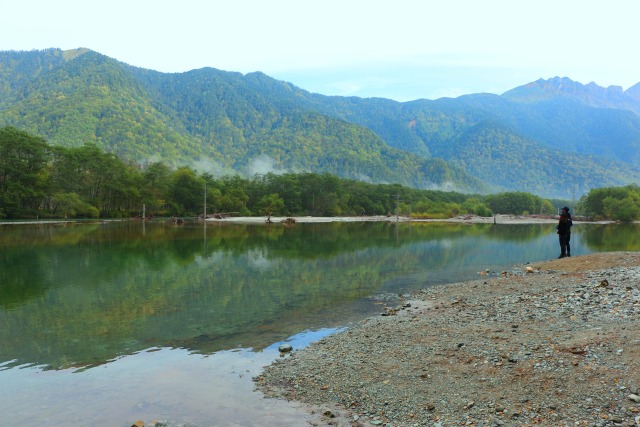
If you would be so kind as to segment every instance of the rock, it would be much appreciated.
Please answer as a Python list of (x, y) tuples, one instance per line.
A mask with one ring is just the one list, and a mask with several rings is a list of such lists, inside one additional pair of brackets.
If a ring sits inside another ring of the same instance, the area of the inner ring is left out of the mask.
[(285, 353), (290, 352), (294, 349), (293, 348), (291, 345), (287, 344), (283, 344), (279, 346), (278, 349), (281, 353)]
[(336, 416), (332, 411), (328, 410), (327, 410), (322, 414), (326, 417), (331, 418), (335, 418)]
[[(259, 388), (281, 390), (287, 398), (309, 402), (325, 402), (335, 399), (351, 402), (348, 421), (361, 427), (372, 425), (413, 426), (498, 426), (537, 424), (551, 426), (588, 425), (592, 427), (639, 427), (640, 409), (640, 288), (640, 252), (629, 259), (630, 267), (615, 265), (630, 255), (606, 255), (608, 265), (597, 270), (577, 269), (577, 274), (533, 266), (529, 275), (522, 266), (507, 277), (486, 277), (467, 283), (425, 288), (411, 297), (415, 310), (398, 313), (397, 318), (373, 316), (341, 333), (332, 335), (271, 366), (256, 381)], [(549, 393), (534, 393), (536, 384), (545, 384)], [(333, 426), (343, 426), (339, 413), (334, 411), (336, 417), (330, 420)], [(389, 380), (391, 373), (400, 372), (402, 381)], [(575, 257), (567, 266), (574, 269), (581, 258)], [(381, 300), (392, 305), (398, 299), (395, 293), (392, 298)], [(609, 283), (605, 288), (598, 286), (606, 276)]]

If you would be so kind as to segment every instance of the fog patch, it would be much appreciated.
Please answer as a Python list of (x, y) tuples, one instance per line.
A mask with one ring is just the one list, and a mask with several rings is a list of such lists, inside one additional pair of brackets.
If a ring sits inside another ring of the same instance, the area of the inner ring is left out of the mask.
[(286, 169), (276, 167), (276, 161), (272, 158), (265, 154), (263, 154), (250, 160), (246, 167), (246, 172), (248, 176), (253, 176), (257, 174), (262, 175), (266, 174), (271, 173), (278, 175), (284, 174), (288, 172)]
[(438, 184), (434, 183), (433, 183), (426, 185), (425, 189), (428, 190), (440, 191), (449, 192), (461, 192), (460, 187), (456, 184), (450, 181), (446, 181)]
[(229, 167), (222, 164), (214, 160), (207, 158), (201, 158), (195, 162), (190, 166), (199, 173), (207, 173), (211, 175), (216, 178), (224, 176), (233, 175), (237, 173)]
[(356, 180), (363, 182), (372, 184), (375, 183), (373, 179), (370, 176), (363, 174), (360, 173), (356, 178)]

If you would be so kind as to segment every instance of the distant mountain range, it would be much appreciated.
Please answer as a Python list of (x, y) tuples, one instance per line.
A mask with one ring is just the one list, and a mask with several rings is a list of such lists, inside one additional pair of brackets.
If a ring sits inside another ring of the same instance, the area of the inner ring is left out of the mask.
[(314, 94), (261, 73), (242, 74), (207, 68), (181, 73), (163, 73), (134, 67), (87, 49), (68, 50), (51, 49), (40, 51), (0, 51), (0, 126), (13, 126), (45, 137), (52, 144), (75, 146), (90, 142), (130, 160), (145, 163), (161, 160), (173, 165), (188, 165), (214, 174), (312, 171), (373, 182), (398, 183), (414, 187), (482, 193), (505, 191), (523, 191), (554, 198), (576, 198), (593, 188), (638, 183), (640, 174), (640, 83), (625, 91), (615, 86), (604, 88), (592, 83), (583, 85), (566, 78), (543, 79), (510, 90), (502, 95), (475, 94), (454, 98), (398, 102), (386, 99), (328, 96)]

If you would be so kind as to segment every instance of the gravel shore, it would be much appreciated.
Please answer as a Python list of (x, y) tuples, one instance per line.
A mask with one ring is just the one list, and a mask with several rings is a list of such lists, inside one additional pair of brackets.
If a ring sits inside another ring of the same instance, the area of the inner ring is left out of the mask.
[(596, 426), (640, 426), (640, 253), (619, 252), (568, 258), (527, 266), (516, 266), (510, 271), (490, 273), (474, 281), (428, 288), (412, 295), (404, 295), (383, 309), (382, 316), (370, 318), (342, 332), (328, 337), (275, 362), (254, 379), (257, 388), (267, 396), (307, 403), (317, 417), (313, 425), (366, 426)]

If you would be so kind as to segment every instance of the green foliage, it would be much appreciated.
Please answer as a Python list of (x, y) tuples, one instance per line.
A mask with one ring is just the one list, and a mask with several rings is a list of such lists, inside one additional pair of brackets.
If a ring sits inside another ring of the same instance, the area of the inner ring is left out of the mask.
[(204, 197), (204, 181), (198, 178), (195, 171), (187, 167), (181, 167), (172, 174), (169, 192), (175, 212), (178, 216), (193, 216), (198, 214), (202, 209)]
[(49, 200), (52, 208), (51, 215), (55, 216), (74, 217), (78, 216), (81, 217), (98, 218), (100, 213), (98, 209), (83, 201), (80, 198), (76, 193), (54, 193)]
[(171, 184), (171, 178), (172, 172), (169, 166), (161, 162), (156, 162), (147, 166), (142, 173), (142, 201), (151, 214), (154, 212), (161, 215), (166, 212), (166, 206), (167, 198)]
[(453, 217), (461, 213), (462, 210), (460, 205), (456, 203), (428, 203), (426, 204), (418, 204), (412, 214), (412, 218), (425, 219), (444, 219)]
[[(77, 147), (90, 143), (123, 159), (143, 164), (161, 161), (172, 167), (198, 162), (206, 165), (218, 176), (244, 173), (248, 176), (269, 170), (326, 172), (339, 177), (370, 182), (398, 183), (416, 188), (481, 193), (501, 191), (525, 191), (536, 194), (571, 199), (597, 187), (624, 185), (638, 180), (640, 117), (624, 109), (590, 107), (566, 96), (522, 101), (518, 96), (470, 95), (455, 99), (425, 100), (403, 103), (378, 98), (364, 99), (315, 95), (257, 72), (245, 75), (208, 68), (182, 73), (167, 74), (131, 67), (87, 49), (68, 51), (52, 50), (27, 52), (0, 52), (0, 126), (10, 125), (47, 138), (54, 146)], [(156, 197), (143, 201), (159, 211), (166, 211), (167, 204)], [(103, 212), (118, 212), (111, 201), (106, 201)], [(366, 200), (363, 209), (373, 208)]]
[[(3, 172), (0, 184), (1, 215), (13, 217), (55, 216), (60, 217), (116, 217), (139, 216), (144, 204), (147, 215), (196, 216), (203, 212), (206, 186), (207, 212), (231, 213), (238, 215), (312, 215), (316, 216), (359, 215), (411, 215), (426, 218), (446, 218), (465, 213), (487, 216), (492, 212), (511, 213), (533, 212), (545, 204), (539, 197), (526, 193), (505, 193), (494, 196), (467, 195), (460, 193), (435, 190), (420, 190), (395, 184), (374, 184), (342, 178), (326, 173), (277, 174), (255, 175), (251, 180), (237, 175), (215, 178), (207, 173), (200, 174), (186, 165), (174, 170), (162, 162), (151, 163), (145, 167), (124, 161), (114, 154), (105, 152), (92, 142), (76, 147), (48, 146), (43, 140), (12, 128), (0, 129), (0, 165)], [(21, 160), (27, 163), (16, 169)]]
[(493, 215), (491, 210), (484, 201), (483, 201), (478, 197), (471, 197), (465, 201), (462, 205), (462, 209), (468, 213), (483, 217), (489, 217)]
[(37, 209), (46, 190), (48, 178), (46, 167), (49, 153), (49, 148), (44, 140), (14, 128), (8, 127), (0, 130), (0, 215), (11, 218), (19, 217), (25, 213)]
[(269, 216), (280, 214), (284, 211), (285, 207), (284, 200), (276, 193), (263, 196), (258, 203), (258, 208), (260, 213), (264, 215)]
[(507, 192), (498, 194), (486, 196), (485, 199), (486, 204), (493, 213), (500, 214), (508, 214), (519, 215), (537, 213), (545, 208), (543, 200), (539, 197), (528, 193), (520, 192)]
[(612, 197), (608, 197), (603, 200), (605, 214), (609, 219), (625, 222), (631, 222), (640, 218), (640, 195), (636, 193), (637, 194), (630, 194), (623, 199), (617, 199)]
[(613, 187), (593, 189), (586, 195), (581, 198), (579, 206), (580, 210), (586, 215), (598, 220), (606, 219), (624, 222), (631, 222), (640, 219), (640, 188), (636, 184), (623, 187)]

